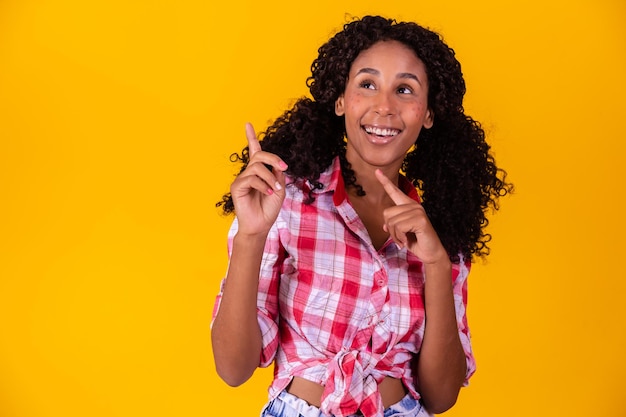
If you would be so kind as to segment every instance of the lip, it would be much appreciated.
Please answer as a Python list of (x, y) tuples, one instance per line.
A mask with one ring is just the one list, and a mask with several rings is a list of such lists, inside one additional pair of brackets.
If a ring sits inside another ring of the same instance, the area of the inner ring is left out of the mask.
[[(402, 133), (401, 129), (386, 126), (372, 125), (364, 125), (360, 127), (370, 142), (376, 145), (384, 145), (396, 140), (398, 136)], [(382, 135), (374, 133), (374, 130), (378, 132), (383, 133)]]

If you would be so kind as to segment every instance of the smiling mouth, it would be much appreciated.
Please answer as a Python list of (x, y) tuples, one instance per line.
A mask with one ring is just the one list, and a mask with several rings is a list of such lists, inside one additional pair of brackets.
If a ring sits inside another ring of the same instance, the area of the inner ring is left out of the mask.
[(389, 128), (383, 128), (371, 126), (363, 126), (364, 131), (369, 135), (372, 136), (378, 140), (381, 140), (382, 142), (386, 142), (398, 135), (401, 131), (397, 129)]
[(372, 134), (378, 136), (385, 137), (389, 137), (396, 136), (399, 132), (400, 134), (400, 130), (389, 128), (381, 128), (369, 126), (364, 126), (364, 130), (369, 134)]

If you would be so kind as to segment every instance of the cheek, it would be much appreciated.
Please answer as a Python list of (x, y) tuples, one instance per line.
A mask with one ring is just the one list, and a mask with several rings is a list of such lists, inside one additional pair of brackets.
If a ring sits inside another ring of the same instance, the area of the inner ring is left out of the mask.
[(361, 109), (363, 105), (364, 101), (362, 96), (356, 92), (350, 91), (346, 91), (344, 98), (344, 102), (347, 110), (353, 113), (358, 113), (359, 109)]
[(412, 114), (414, 118), (421, 121), (422, 120), (426, 117), (427, 110), (427, 106), (422, 103), (418, 103), (420, 104), (414, 104), (410, 110), (410, 114)]
[(362, 105), (362, 100), (361, 98), (357, 96), (358, 97), (352, 97), (352, 98), (349, 102), (349, 108), (353, 114), (358, 112)]

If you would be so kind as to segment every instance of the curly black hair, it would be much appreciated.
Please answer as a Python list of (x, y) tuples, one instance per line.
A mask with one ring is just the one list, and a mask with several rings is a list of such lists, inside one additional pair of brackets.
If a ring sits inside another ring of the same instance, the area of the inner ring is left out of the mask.
[[(327, 169), (335, 157), (340, 157), (346, 187), (355, 186), (359, 195), (365, 194), (346, 158), (345, 127), (344, 118), (335, 114), (335, 102), (344, 92), (351, 65), (360, 53), (381, 41), (397, 41), (409, 47), (425, 65), (428, 81), (428, 105), (434, 116), (434, 125), (429, 129), (422, 129), (412, 150), (407, 154), (401, 170), (421, 193), (424, 208), (453, 262), (458, 262), (461, 254), (467, 260), (488, 254), (491, 236), (484, 231), (488, 223), (486, 211), (498, 209), (498, 198), (512, 192), (513, 186), (506, 182), (506, 172), (496, 166), (481, 125), (464, 113), (463, 100), (466, 89), (460, 65), (453, 50), (445, 43), (440, 35), (413, 22), (400, 22), (378, 16), (366, 16), (349, 22), (325, 44), (320, 47), (318, 56), (311, 65), (312, 76), (306, 79), (312, 98), (301, 98), (262, 134), (261, 149), (279, 155), (289, 166), (287, 173), (294, 178), (317, 184), (320, 174)], [(217, 206), (226, 214), (235, 211), (231, 194), (225, 194)], [(242, 163), (242, 172), (249, 162), (247, 147), (240, 154), (233, 154), (231, 159)]]

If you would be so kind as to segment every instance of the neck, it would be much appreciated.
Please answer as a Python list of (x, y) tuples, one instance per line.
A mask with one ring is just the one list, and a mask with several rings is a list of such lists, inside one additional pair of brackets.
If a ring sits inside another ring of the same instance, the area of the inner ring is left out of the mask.
[(398, 185), (399, 175), (399, 167), (376, 167), (368, 165), (355, 166), (351, 164), (351, 167), (355, 174), (357, 184), (361, 186), (366, 193), (366, 196), (357, 196), (357, 188), (351, 185), (346, 190), (351, 197), (363, 199), (375, 205), (385, 204), (390, 199), (381, 184), (375, 176), (375, 170), (380, 169), (394, 184)]

